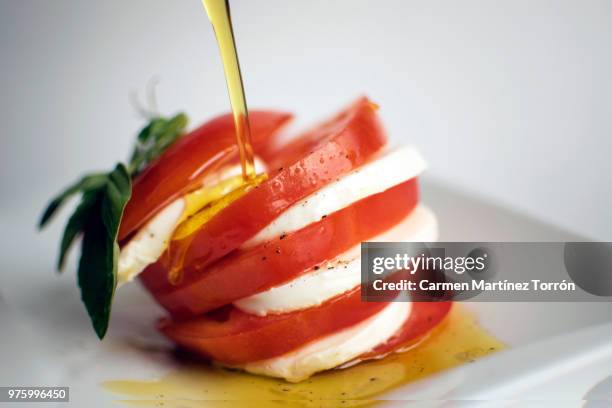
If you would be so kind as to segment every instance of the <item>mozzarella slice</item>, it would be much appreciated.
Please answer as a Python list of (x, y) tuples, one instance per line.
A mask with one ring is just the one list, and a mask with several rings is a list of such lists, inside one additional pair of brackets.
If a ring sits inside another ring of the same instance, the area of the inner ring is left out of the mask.
[(330, 183), (292, 206), (253, 237), (243, 244), (242, 248), (248, 248), (273, 239), (282, 234), (297, 230), (319, 220), (324, 216), (346, 207), (353, 203), (371, 195), (382, 192), (401, 183), (417, 176), (425, 170), (426, 166), (425, 162), (416, 149), (408, 146), (385, 151), (380, 157), (368, 163), (335, 182)]
[(235, 306), (244, 312), (261, 316), (273, 313), (284, 313), (319, 305), (325, 301), (349, 290), (358, 285), (360, 281), (360, 258), (349, 260), (340, 258), (324, 265), (318, 270), (299, 277), (283, 285), (275, 287), (252, 296), (234, 302)]
[(241, 368), (251, 373), (283, 378), (291, 382), (299, 382), (318, 372), (339, 366), (369, 351), (378, 345), (385, 342), (399, 330), (409, 316), (411, 309), (411, 302), (392, 302), (382, 310), (368, 319), (358, 324), (310, 343), (298, 349), (281, 356), (266, 360), (246, 364), (237, 368)]
[[(184, 197), (180, 197), (172, 202), (152, 217), (121, 250), (118, 262), (118, 286), (131, 281), (149, 265), (157, 261), (165, 250), (176, 228), (182, 221), (186, 205)], [(231, 178), (241, 175), (242, 170), (240, 164), (226, 167), (217, 172), (211, 174), (204, 178), (202, 184), (204, 186), (215, 186)], [(255, 158), (255, 168), (258, 173), (265, 172), (265, 166), (260, 159)]]
[(150, 264), (155, 263), (163, 253), (183, 213), (185, 206), (185, 200), (181, 198), (174, 201), (163, 209), (157, 214), (143, 227), (138, 232), (120, 252), (118, 263), (118, 272), (117, 277), (119, 286), (127, 282), (131, 281)]
[[(360, 244), (335, 259), (323, 265), (317, 270), (304, 274), (293, 280), (282, 285), (271, 288), (265, 291), (234, 302), (236, 307), (247, 313), (263, 316), (272, 313), (283, 313), (319, 305), (325, 301), (348, 291), (360, 284), (361, 277)], [(422, 205), (417, 207), (402, 221), (392, 228), (370, 240), (374, 242), (392, 242), (396, 241), (417, 242), (431, 242), (437, 240), (438, 228), (436, 217), (430, 209)]]

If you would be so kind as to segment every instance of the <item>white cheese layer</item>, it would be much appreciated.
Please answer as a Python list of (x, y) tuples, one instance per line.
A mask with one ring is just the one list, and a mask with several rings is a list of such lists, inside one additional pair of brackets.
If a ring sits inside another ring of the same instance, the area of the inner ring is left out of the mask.
[(407, 146), (385, 151), (381, 156), (357, 169), (335, 182), (330, 183), (309, 196), (293, 205), (253, 237), (243, 244), (242, 248), (248, 248), (273, 239), (285, 233), (297, 230), (319, 220), (324, 216), (346, 207), (368, 196), (382, 192), (417, 176), (425, 170), (426, 165), (424, 160), (415, 148)]
[(119, 286), (127, 282), (131, 281), (150, 264), (155, 263), (163, 253), (183, 213), (185, 206), (185, 199), (179, 198), (164, 208), (149, 221), (145, 226), (141, 228), (131, 240), (121, 250), (118, 262), (118, 272), (117, 277)]
[[(180, 197), (169, 204), (151, 218), (130, 240), (121, 250), (118, 263), (118, 286), (131, 281), (149, 265), (157, 261), (165, 250), (176, 228), (181, 221), (185, 207), (185, 197)], [(202, 186), (213, 186), (233, 177), (241, 175), (242, 170), (240, 164), (226, 167), (205, 177), (202, 182)], [(255, 166), (258, 173), (265, 171), (265, 166), (260, 159), (255, 158)]]
[(249, 363), (237, 368), (241, 368), (252, 373), (282, 378), (291, 382), (300, 382), (317, 372), (337, 367), (369, 351), (378, 345), (385, 342), (397, 332), (410, 315), (411, 307), (410, 302), (392, 302), (377, 314), (358, 324), (310, 343), (284, 355), (266, 360)]
[[(319, 269), (302, 275), (291, 281), (243, 299), (234, 302), (234, 306), (247, 313), (263, 316), (273, 313), (284, 313), (319, 305), (325, 301), (348, 291), (360, 284), (361, 275), (360, 254), (360, 246), (358, 245), (331, 261), (321, 265)], [(413, 242), (432, 242), (437, 240), (438, 228), (436, 217), (431, 210), (421, 205), (416, 208), (397, 225), (370, 240), (374, 242), (392, 242), (396, 241)]]

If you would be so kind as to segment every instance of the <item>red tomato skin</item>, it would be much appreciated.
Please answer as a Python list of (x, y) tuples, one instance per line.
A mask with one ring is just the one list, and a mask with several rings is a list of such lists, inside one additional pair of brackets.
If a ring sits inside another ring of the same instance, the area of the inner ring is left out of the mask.
[(301, 274), (310, 271), (317, 265), (332, 259), (362, 242), (386, 231), (408, 216), (418, 203), (418, 180), (414, 178), (383, 192), (367, 197), (316, 222), (285, 236), (244, 251), (236, 251), (206, 268), (186, 267), (182, 283), (176, 286), (168, 283), (168, 273), (162, 262), (158, 262), (146, 269), (141, 275), (141, 280), (160, 304), (176, 317), (185, 317), (197, 315), (294, 279)]
[(332, 299), (317, 307), (289, 313), (262, 317), (248, 314), (230, 306), (224, 312), (226, 318), (220, 322), (212, 316), (205, 316), (182, 322), (162, 321), (159, 327), (162, 333), (177, 344), (204, 357), (230, 365), (241, 364), (275, 357), (289, 352), (309, 342), (343, 329), (355, 325), (382, 310), (388, 304), (383, 302), (361, 302), (359, 287), (347, 293)]
[[(132, 196), (126, 205), (118, 236), (120, 241), (125, 240), (156, 213), (173, 200), (200, 185), (203, 177), (225, 165), (238, 162), (237, 148), (233, 118), (230, 114), (225, 114), (211, 120), (183, 136), (169, 148), (155, 161), (136, 177), (133, 183)], [(290, 113), (254, 110), (249, 113), (254, 149), (271, 142), (273, 136), (293, 117)]]
[[(302, 158), (271, 171), (270, 178), (225, 208), (191, 237), (184, 263), (202, 268), (212, 263), (237, 248), (273, 220), (294, 203), (363, 164), (385, 145), (387, 140), (372, 103), (367, 98), (361, 98), (334, 119), (338, 122), (324, 124), (325, 132), (319, 130), (308, 133), (296, 143), (301, 149), (296, 149), (294, 144), (289, 144), (287, 156), (282, 149), (277, 153), (282, 157)], [(314, 138), (310, 143), (304, 143), (303, 138)], [(179, 242), (175, 245), (179, 247), (185, 244)], [(307, 148), (299, 154), (295, 151)]]

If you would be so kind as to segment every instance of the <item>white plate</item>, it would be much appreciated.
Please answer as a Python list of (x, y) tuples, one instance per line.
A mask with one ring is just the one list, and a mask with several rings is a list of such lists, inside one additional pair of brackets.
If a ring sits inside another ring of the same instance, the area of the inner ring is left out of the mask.
[[(154, 320), (164, 314), (137, 284), (118, 290), (109, 336), (101, 343), (96, 339), (80, 301), (72, 269), (63, 277), (55, 276), (52, 269), (60, 231), (59, 224), (43, 235), (36, 235), (32, 229), (40, 208), (34, 204), (28, 204), (0, 216), (5, 233), (3, 248), (3, 278), (0, 290), (0, 385), (30, 386), (37, 385), (69, 386), (72, 406), (106, 407), (119, 397), (109, 393), (100, 386), (102, 381), (119, 378), (152, 379), (161, 376), (175, 364), (163, 350), (169, 344), (153, 329)], [(612, 303), (482, 303), (470, 305), (485, 328), (511, 347), (506, 351), (397, 389), (385, 396), (391, 405), (405, 406), (405, 400), (425, 400), (434, 405), (451, 405), (493, 399), (515, 400), (537, 400), (534, 406), (542, 406), (543, 400), (557, 400), (553, 406), (578, 405), (588, 392), (612, 373)], [(441, 240), (508, 241), (565, 241), (577, 238), (568, 233), (483, 201), (426, 181), (422, 200), (435, 210), (440, 219)], [(605, 384), (592, 391), (601, 395)]]

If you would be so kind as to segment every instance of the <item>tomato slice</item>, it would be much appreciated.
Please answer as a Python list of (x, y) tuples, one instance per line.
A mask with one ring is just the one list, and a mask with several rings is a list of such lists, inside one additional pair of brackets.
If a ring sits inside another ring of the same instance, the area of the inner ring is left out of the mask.
[(372, 157), (386, 143), (386, 139), (372, 103), (367, 98), (362, 98), (334, 118), (277, 152), (282, 159), (274, 164), (285, 164), (271, 172), (269, 179), (259, 185), (224, 209), (204, 225), (194, 235), (181, 240), (176, 240), (169, 246), (169, 252), (182, 251), (187, 248), (183, 264), (201, 267), (209, 265), (238, 247), (277, 217), (294, 203), (359, 166)]
[[(124, 240), (162, 208), (173, 200), (201, 184), (202, 178), (224, 165), (231, 163), (238, 163), (238, 157), (233, 118), (230, 114), (224, 114), (209, 121), (182, 137), (162, 154), (158, 159), (147, 167), (133, 182), (132, 196), (126, 205), (119, 232), (119, 241)], [(271, 111), (250, 111), (250, 121), (254, 148), (265, 145), (277, 131), (291, 119), (291, 114)]]
[(360, 292), (359, 288), (335, 298), (317, 307), (284, 314), (261, 317), (245, 313), (231, 306), (221, 309), (213, 314), (182, 322), (163, 321), (160, 326), (160, 331), (177, 344), (208, 358), (228, 364), (241, 364), (270, 358), (284, 354), (301, 346), (308, 342), (356, 324), (382, 310), (389, 303), (381, 302), (361, 302)]
[(416, 302), (412, 303), (412, 309), (408, 318), (398, 333), (397, 333), (386, 342), (374, 348), (373, 350), (358, 357), (357, 360), (363, 360), (382, 357), (396, 350), (404, 348), (416, 343), (422, 339), (424, 335), (428, 333), (434, 328), (441, 323), (448, 314), (452, 306), (452, 302), (446, 301), (444, 302)]
[(161, 260), (149, 267), (140, 275), (143, 283), (161, 305), (176, 317), (181, 317), (197, 315), (286, 282), (322, 263), (339, 255), (362, 242), (382, 233), (395, 225), (407, 216), (418, 203), (418, 180), (414, 178), (387, 190), (365, 198), (297, 231), (247, 250), (235, 252), (206, 268), (185, 268), (182, 283), (175, 286), (168, 283), (168, 271)]
[[(168, 319), (162, 321), (159, 328), (164, 334), (178, 345), (211, 359), (228, 364), (241, 364), (270, 358), (282, 355), (298, 348), (309, 342), (357, 324), (379, 312), (389, 304), (385, 302), (361, 302), (360, 290), (357, 288), (350, 292), (335, 298), (317, 307), (284, 314), (261, 317), (245, 313), (231, 306), (221, 309), (206, 316), (183, 322), (173, 322)], [(382, 357), (421, 339), (444, 320), (450, 310), (452, 302), (414, 302), (408, 318), (398, 333), (386, 342), (359, 357), (355, 360), (363, 360)]]

